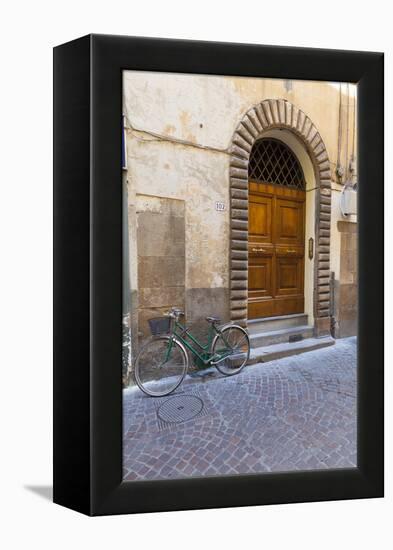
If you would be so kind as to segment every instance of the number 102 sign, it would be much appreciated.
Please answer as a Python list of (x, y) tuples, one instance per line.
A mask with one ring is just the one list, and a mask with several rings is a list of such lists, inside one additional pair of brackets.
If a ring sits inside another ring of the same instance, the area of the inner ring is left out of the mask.
[(215, 210), (221, 212), (225, 211), (225, 204), (224, 202), (216, 201), (215, 204)]

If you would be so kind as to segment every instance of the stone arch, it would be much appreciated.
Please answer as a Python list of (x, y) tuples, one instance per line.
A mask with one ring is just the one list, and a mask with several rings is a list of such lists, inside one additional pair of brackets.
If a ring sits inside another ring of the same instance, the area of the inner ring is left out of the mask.
[(230, 248), (230, 319), (246, 327), (247, 322), (248, 262), (248, 163), (252, 147), (256, 140), (262, 137), (265, 131), (276, 128), (289, 129), (301, 140), (309, 155), (314, 168), (316, 185), (315, 219), (316, 223), (315, 232), (314, 289), (314, 315), (316, 332), (320, 335), (330, 333), (330, 228), (331, 206), (331, 175), (329, 159), (325, 145), (316, 127), (305, 113), (285, 99), (267, 99), (249, 109), (236, 128), (232, 139), (230, 163), (230, 194), (231, 202), (230, 225), (231, 229)]

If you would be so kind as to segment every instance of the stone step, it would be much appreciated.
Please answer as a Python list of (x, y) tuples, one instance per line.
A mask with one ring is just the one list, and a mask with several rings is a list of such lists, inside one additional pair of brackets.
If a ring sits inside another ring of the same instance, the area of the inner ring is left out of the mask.
[(269, 331), (280, 330), (297, 326), (303, 326), (308, 324), (308, 315), (303, 313), (301, 314), (295, 314), (275, 317), (271, 317), (260, 319), (248, 321), (247, 326), (248, 330), (250, 334), (254, 334)]
[(296, 355), (330, 346), (335, 344), (335, 340), (330, 336), (327, 336), (319, 338), (309, 338), (299, 342), (283, 343), (251, 349), (250, 357), (248, 364), (255, 364), (261, 362), (267, 362), (289, 356)]
[(250, 342), (251, 348), (258, 348), (264, 346), (268, 346), (281, 343), (287, 343), (293, 340), (303, 340), (312, 337), (314, 332), (313, 327), (306, 325), (298, 326), (281, 329), (282, 330), (265, 331), (258, 333), (250, 334)]

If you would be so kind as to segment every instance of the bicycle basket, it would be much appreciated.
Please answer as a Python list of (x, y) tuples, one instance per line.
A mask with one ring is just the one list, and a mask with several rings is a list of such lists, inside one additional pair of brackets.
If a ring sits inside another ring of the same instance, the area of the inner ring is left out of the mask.
[(161, 317), (149, 319), (148, 321), (150, 328), (151, 334), (153, 335), (168, 334), (170, 331), (171, 318), (169, 316), (165, 317)]

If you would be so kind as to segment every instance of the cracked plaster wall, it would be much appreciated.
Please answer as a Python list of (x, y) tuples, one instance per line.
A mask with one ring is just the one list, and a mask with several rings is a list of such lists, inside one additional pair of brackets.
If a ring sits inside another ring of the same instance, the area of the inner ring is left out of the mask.
[[(339, 97), (338, 88), (328, 83), (303, 81), (294, 81), (290, 91), (283, 80), (174, 74), (125, 71), (123, 75), (124, 109), (127, 131), (129, 233), (130, 237), (130, 274), (132, 307), (138, 308), (137, 222), (136, 207), (139, 195), (181, 200), (185, 202), (185, 262), (184, 283), (186, 291), (186, 307), (189, 317), (217, 313), (228, 319), (229, 255), (229, 149), (234, 130), (244, 114), (251, 106), (267, 98), (284, 98), (304, 111), (317, 127), (326, 146), (331, 164), (332, 176), (334, 180), (337, 156)], [(342, 112), (343, 121), (341, 163), (347, 166), (352, 148), (352, 132), (354, 95), (343, 95)], [(340, 250), (337, 242), (337, 249), (332, 250), (332, 263), (340, 263)], [(225, 211), (218, 213), (215, 209), (216, 200), (225, 203)], [(332, 213), (332, 228), (341, 217), (336, 208)], [(341, 186), (337, 185), (333, 192), (340, 192)]]

